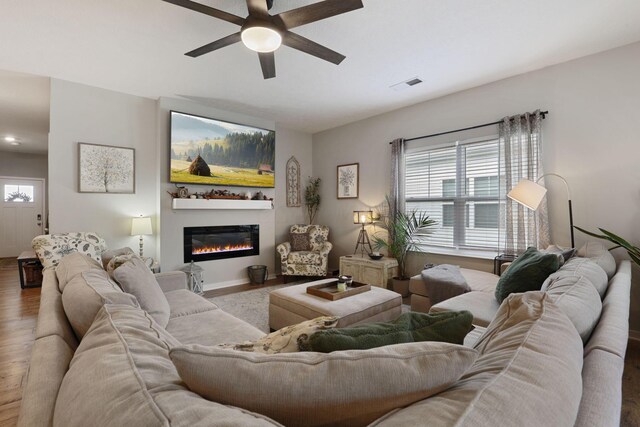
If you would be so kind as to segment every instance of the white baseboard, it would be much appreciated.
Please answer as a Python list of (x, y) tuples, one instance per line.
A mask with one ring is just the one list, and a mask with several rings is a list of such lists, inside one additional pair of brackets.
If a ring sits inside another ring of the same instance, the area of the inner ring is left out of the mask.
[(640, 331), (633, 330), (629, 330), (629, 340), (632, 340), (640, 342)]
[[(223, 288), (246, 284), (248, 283), (248, 279), (237, 279), (229, 281), (215, 283), (203, 284), (203, 290), (206, 291)], [(277, 277), (274, 273), (267, 276), (267, 280), (275, 279)]]

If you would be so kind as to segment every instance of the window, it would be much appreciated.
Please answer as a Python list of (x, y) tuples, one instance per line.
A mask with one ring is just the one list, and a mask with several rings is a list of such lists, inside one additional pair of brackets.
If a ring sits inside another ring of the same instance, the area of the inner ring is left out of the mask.
[(504, 193), (504, 182), (501, 178), (500, 169), (500, 148), (498, 139), (485, 139), (480, 141), (456, 142), (444, 147), (409, 149), (406, 155), (406, 176), (405, 189), (407, 210), (415, 209), (426, 212), (430, 217), (438, 221), (438, 227), (425, 240), (426, 245), (460, 249), (497, 250), (500, 233), (500, 212), (504, 202), (501, 202), (501, 189)]
[(31, 185), (13, 185), (5, 184), (4, 187), (4, 202), (17, 202), (19, 203), (24, 202), (33, 202), (34, 196), (34, 187)]

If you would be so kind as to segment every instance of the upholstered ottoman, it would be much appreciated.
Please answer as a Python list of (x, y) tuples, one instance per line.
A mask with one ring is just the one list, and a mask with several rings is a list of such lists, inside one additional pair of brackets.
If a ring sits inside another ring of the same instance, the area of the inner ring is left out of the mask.
[(271, 329), (275, 330), (321, 316), (340, 316), (338, 327), (345, 327), (351, 325), (368, 322), (390, 321), (396, 319), (401, 313), (402, 299), (400, 294), (383, 288), (372, 287), (370, 291), (333, 301), (306, 293), (306, 288), (310, 285), (315, 285), (330, 281), (333, 279), (326, 279), (303, 284), (287, 287), (271, 292), (269, 298), (269, 324)]

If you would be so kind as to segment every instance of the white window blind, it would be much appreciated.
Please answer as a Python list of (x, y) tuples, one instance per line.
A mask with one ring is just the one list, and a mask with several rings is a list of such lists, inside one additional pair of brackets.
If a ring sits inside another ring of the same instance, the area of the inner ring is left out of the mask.
[(504, 210), (504, 188), (505, 184), (500, 172), (500, 145), (497, 137), (478, 141), (456, 142), (436, 148), (425, 147), (409, 150), (405, 156), (406, 166), (405, 194), (407, 211), (416, 210), (425, 212), (439, 223), (435, 230), (423, 239), (425, 245), (459, 249), (488, 250), (497, 250), (501, 232), (500, 212)]

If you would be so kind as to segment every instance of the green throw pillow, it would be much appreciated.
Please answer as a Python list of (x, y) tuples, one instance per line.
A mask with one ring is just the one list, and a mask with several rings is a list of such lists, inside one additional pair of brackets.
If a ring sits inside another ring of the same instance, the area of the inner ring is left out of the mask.
[(501, 276), (496, 286), (495, 293), (496, 300), (500, 303), (511, 293), (519, 293), (540, 290), (545, 279), (551, 274), (558, 270), (560, 263), (557, 255), (552, 253), (544, 253), (539, 251), (533, 247), (529, 247), (522, 255), (515, 259), (506, 271)]
[(473, 329), (472, 324), (473, 316), (468, 310), (458, 312), (442, 312), (430, 314), (412, 312), (403, 314), (391, 322), (370, 323), (344, 328), (339, 328), (316, 332), (309, 336), (307, 340), (299, 342), (300, 350), (327, 353), (335, 351), (357, 349), (362, 350), (396, 344), (426, 341), (437, 341), (462, 344), (465, 336)]

